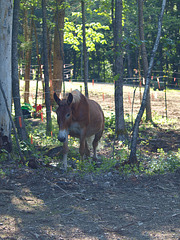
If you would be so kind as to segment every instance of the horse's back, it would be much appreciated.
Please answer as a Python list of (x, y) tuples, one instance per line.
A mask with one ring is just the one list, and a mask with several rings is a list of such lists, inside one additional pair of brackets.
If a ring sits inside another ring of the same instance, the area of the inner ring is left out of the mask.
[(93, 100), (87, 99), (89, 106), (89, 114), (90, 118), (89, 125), (87, 131), (87, 135), (91, 136), (92, 135), (104, 130), (104, 115), (102, 110), (99, 104)]
[[(78, 135), (80, 136), (81, 129), (86, 128), (86, 136), (89, 137), (103, 131), (104, 129), (104, 115), (102, 110), (100, 106), (97, 102), (86, 97), (81, 93), (77, 90), (72, 91), (73, 97), (73, 103), (72, 107), (73, 111), (73, 122), (71, 125), (71, 133), (70, 135), (78, 137)], [(77, 131), (77, 127), (75, 129), (74, 126), (80, 126), (78, 127), (79, 131)]]

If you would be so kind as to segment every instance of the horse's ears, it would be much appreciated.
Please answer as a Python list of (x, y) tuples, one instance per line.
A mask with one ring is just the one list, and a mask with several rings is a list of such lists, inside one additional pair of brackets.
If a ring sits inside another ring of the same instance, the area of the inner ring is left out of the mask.
[(54, 93), (54, 99), (59, 106), (61, 101), (55, 92)]
[(70, 92), (67, 99), (68, 106), (69, 105), (72, 103), (73, 99), (73, 96)]

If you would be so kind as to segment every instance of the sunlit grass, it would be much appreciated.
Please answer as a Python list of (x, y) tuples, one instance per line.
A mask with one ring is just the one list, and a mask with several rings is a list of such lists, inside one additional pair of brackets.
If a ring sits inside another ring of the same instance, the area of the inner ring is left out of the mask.
[[(88, 82), (89, 96), (91, 96), (96, 100), (96, 97), (104, 110), (105, 120), (105, 128), (103, 136), (99, 144), (100, 160), (100, 164), (97, 165), (88, 158), (84, 162), (80, 161), (79, 146), (79, 139), (73, 138), (69, 138), (68, 143), (69, 147), (68, 162), (73, 163), (73, 168), (69, 167), (70, 171), (76, 170), (82, 173), (85, 172), (92, 172), (96, 173), (115, 170), (120, 173), (129, 173), (131, 172), (151, 174), (156, 173), (163, 173), (169, 171), (173, 171), (179, 167), (179, 153), (166, 153), (162, 150), (157, 152), (157, 157), (153, 158), (148, 152), (142, 152), (141, 149), (137, 149), (137, 156), (140, 161), (139, 165), (132, 167), (128, 165), (123, 166), (123, 162), (128, 160), (130, 152), (128, 142), (122, 144), (120, 143), (114, 142), (115, 130), (114, 95), (114, 83), (106, 84)], [(47, 164), (54, 163), (54, 166), (61, 167), (62, 165), (62, 153), (52, 158), (45, 155), (49, 149), (63, 145), (57, 140), (58, 131), (58, 127), (55, 110), (55, 107), (51, 113), (52, 119), (52, 136), (46, 136), (46, 122), (45, 109), (43, 109), (44, 120), (39, 119), (39, 124), (32, 127), (32, 123), (31, 120), (25, 120), (27, 131), (30, 137), (28, 142), (20, 142), (21, 149), (28, 163), (30, 155), (37, 159), (41, 159)], [(153, 139), (153, 134), (147, 138), (146, 133), (147, 129), (155, 131), (154, 124), (162, 127), (168, 131), (169, 128), (176, 130), (177, 118), (171, 119), (163, 116), (152, 110), (153, 122), (146, 122), (145, 112), (144, 114), (139, 129), (139, 137), (143, 139), (140, 144), (140, 146), (148, 146), (150, 139)], [(125, 115), (124, 116), (129, 135), (131, 135), (137, 112), (140, 105), (140, 91), (138, 86), (136, 90), (136, 97), (135, 101), (136, 105), (136, 109), (134, 108), (133, 116), (131, 110), (133, 93), (136, 87), (124, 86)], [(80, 89), (84, 94), (84, 84), (81, 82), (65, 82), (65, 88), (66, 92), (72, 91), (74, 89)], [(158, 99), (164, 99), (164, 91), (151, 91), (153, 101), (158, 103)], [(33, 106), (34, 101), (36, 82), (31, 81), (31, 87), (30, 102)], [(13, 158), (16, 158), (18, 154), (18, 150), (15, 142), (14, 135), (12, 135), (13, 143)], [(176, 90), (171, 90), (167, 89), (167, 94), (175, 94), (180, 93)], [(0, 161), (8, 157), (6, 152), (0, 155)], [(102, 99), (103, 93), (109, 100), (108, 104)], [(42, 96), (38, 98), (38, 103), (42, 104), (43, 100)], [(42, 94), (42, 86), (40, 82), (39, 86), (39, 90)], [(21, 89), (23, 89), (24, 82), (21, 80)], [(3, 176), (4, 172), (0, 170), (0, 175)], [(31, 142), (31, 137), (32, 135), (33, 145)], [(141, 92), (142, 94), (144, 89), (142, 87)]]

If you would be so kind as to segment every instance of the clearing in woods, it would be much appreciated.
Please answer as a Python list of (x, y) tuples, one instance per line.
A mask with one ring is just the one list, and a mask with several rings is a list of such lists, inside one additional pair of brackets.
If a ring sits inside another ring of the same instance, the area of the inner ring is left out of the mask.
[[(131, 174), (127, 176), (121, 175), (116, 171), (110, 171), (99, 174), (89, 173), (82, 176), (74, 172), (63, 173), (57, 168), (40, 166), (36, 169), (32, 169), (24, 166), (20, 168), (15, 165), (12, 161), (6, 160), (1, 162), (0, 189), (0, 239), (13, 240), (30, 240), (34, 239), (47, 240), (75, 239), (78, 240), (98, 240), (129, 239), (146, 240), (157, 239), (161, 240), (166, 239), (180, 239), (180, 168), (173, 173), (167, 173), (163, 175), (154, 175), (152, 176)], [(179, 92), (171, 90), (167, 92), (168, 108), (168, 117), (177, 120), (171, 124), (164, 124), (154, 128), (153, 133), (151, 129), (147, 129), (147, 134), (153, 134), (155, 137), (143, 150), (147, 151), (149, 155), (157, 155), (157, 148), (164, 148), (164, 151), (177, 151), (180, 146), (180, 113), (179, 109), (180, 97)], [(113, 94), (113, 86), (109, 84), (108, 87), (100, 84), (93, 86), (89, 85), (90, 97), (94, 99), (100, 103), (104, 111), (113, 111), (114, 107)], [(165, 117), (164, 92), (156, 92), (152, 91), (152, 110)], [(133, 92), (133, 88), (125, 87), (124, 91), (125, 101), (125, 113), (131, 115), (131, 107)], [(134, 114), (138, 111), (139, 94), (137, 88), (134, 110)], [(111, 150), (107, 148), (99, 151), (100, 156), (105, 154), (108, 156)], [(76, 84), (75, 88), (72, 84), (73, 89), (78, 87)]]

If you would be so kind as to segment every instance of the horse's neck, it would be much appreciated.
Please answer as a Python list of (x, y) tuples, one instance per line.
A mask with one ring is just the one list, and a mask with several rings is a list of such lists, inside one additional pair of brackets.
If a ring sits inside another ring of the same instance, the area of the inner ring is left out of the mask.
[(77, 117), (77, 114), (79, 103), (73, 103), (72, 106), (71, 110), (72, 108), (72, 120), (75, 121), (76, 121)]

